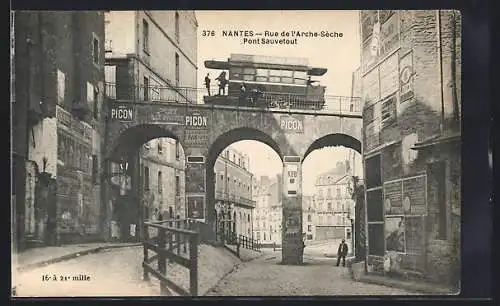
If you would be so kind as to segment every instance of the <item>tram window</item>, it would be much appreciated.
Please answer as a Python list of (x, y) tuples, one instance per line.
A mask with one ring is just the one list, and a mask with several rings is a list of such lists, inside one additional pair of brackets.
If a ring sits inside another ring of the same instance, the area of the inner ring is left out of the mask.
[(281, 72), (281, 76), (286, 77), (291, 77), (289, 78), (293, 77), (293, 71), (286, 70), (282, 70)]
[(307, 77), (307, 73), (304, 71), (294, 71), (294, 77), (297, 78), (302, 79), (306, 79)]
[(282, 83), (291, 84), (293, 83), (293, 78), (289, 77), (282, 77), (281, 80)]
[(258, 76), (256, 77), (256, 81), (261, 82), (266, 82), (268, 81), (268, 77)]
[(243, 69), (238, 67), (232, 67), (230, 71), (230, 78), (233, 79), (241, 79), (242, 77)]
[(306, 84), (306, 80), (302, 79), (299, 79), (295, 78), (294, 81), (294, 83), (300, 85), (304, 85)]
[(257, 76), (266, 77), (268, 76), (268, 70), (266, 69), (256, 69), (256, 74)]
[(282, 71), (280, 70), (271, 70), (273, 69), (269, 70), (269, 75), (272, 76), (280, 76), (282, 75)]
[(243, 74), (243, 79), (246, 81), (254, 81), (254, 75), (250, 75), (246, 74), (244, 76)]
[(269, 77), (269, 82), (276, 83), (280, 83), (280, 79), (281, 79), (280, 77), (272, 76)]
[(254, 75), (256, 72), (254, 68), (244, 68), (243, 71), (244, 74), (250, 74)]

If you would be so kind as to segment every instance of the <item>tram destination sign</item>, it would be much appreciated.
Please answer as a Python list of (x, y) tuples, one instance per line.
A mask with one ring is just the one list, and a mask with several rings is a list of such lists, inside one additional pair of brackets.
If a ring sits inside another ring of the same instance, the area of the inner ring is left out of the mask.
[(129, 122), (134, 121), (135, 117), (135, 110), (132, 106), (126, 105), (120, 104), (122, 105), (113, 105), (111, 109), (110, 110), (110, 116), (111, 120), (113, 120), (125, 122)]

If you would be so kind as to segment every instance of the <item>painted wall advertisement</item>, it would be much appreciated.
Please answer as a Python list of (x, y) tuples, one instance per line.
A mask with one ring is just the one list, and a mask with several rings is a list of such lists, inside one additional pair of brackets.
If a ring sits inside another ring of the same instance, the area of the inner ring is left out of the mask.
[(207, 147), (209, 140), (209, 126), (211, 119), (208, 113), (193, 112), (186, 114), (184, 121), (185, 128), (184, 143), (186, 146), (195, 147)]
[(363, 46), (362, 68), (363, 66), (363, 73), (367, 71), (372, 67), (376, 65), (382, 59), (396, 49), (399, 45), (399, 15), (394, 12), (384, 15), (384, 18), (380, 18), (380, 22), (378, 22), (378, 17), (372, 16), (378, 12), (370, 12), (371, 16), (367, 16), (364, 18), (362, 28)]
[(399, 55), (397, 52), (393, 54), (380, 64), (379, 68), (380, 82), (380, 95), (382, 99), (392, 94), (398, 90), (398, 85), (399, 71), (398, 67), (399, 59)]
[(414, 96), (413, 87), (413, 78), (414, 74), (413, 69), (413, 58), (411, 52), (402, 57), (399, 64), (400, 68), (399, 78), (400, 90), (400, 103), (402, 104), (410, 99)]
[(298, 193), (298, 182), (300, 178), (299, 175), (299, 165), (295, 163), (285, 163), (285, 181), (284, 179), (286, 194), (290, 197), (296, 197)]
[(362, 85), (363, 99), (365, 104), (368, 105), (376, 102), (380, 99), (379, 68), (375, 68), (369, 72), (363, 77), (362, 81)]
[(188, 218), (199, 219), (204, 219), (205, 203), (205, 196), (203, 195), (188, 195), (186, 196), (187, 200), (187, 210)]
[(190, 177), (185, 181), (186, 187), (186, 192), (197, 193), (201, 193), (205, 192), (205, 163), (187, 163), (186, 168), (186, 177)]

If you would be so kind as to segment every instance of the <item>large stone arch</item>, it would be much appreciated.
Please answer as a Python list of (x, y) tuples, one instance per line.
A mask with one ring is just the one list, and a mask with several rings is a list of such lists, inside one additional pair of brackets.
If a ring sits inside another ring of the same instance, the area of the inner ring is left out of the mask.
[(206, 184), (207, 216), (213, 221), (215, 217), (214, 213), (215, 197), (215, 185), (211, 182), (214, 182), (214, 165), (219, 155), (225, 148), (234, 143), (243, 140), (252, 140), (261, 142), (267, 145), (273, 149), (282, 161), (283, 159), (283, 154), (279, 143), (270, 135), (258, 129), (250, 127), (239, 127), (230, 130), (220, 135), (213, 141), (208, 149), (205, 166), (206, 165), (205, 171), (207, 186)]
[(219, 155), (225, 148), (234, 143), (243, 140), (253, 140), (261, 142), (269, 146), (277, 153), (281, 160), (283, 160), (283, 156), (281, 148), (279, 143), (272, 137), (268, 134), (258, 129), (249, 127), (239, 127), (228, 131), (223, 134), (219, 135), (211, 145), (207, 153), (207, 159), (206, 163), (208, 168), (213, 168), (216, 160)]
[(307, 157), (307, 156), (315, 150), (330, 146), (343, 146), (354, 150), (361, 154), (362, 146), (361, 141), (349, 135), (340, 133), (332, 133), (319, 138), (315, 140), (310, 144), (302, 157), (302, 163)]
[(107, 158), (111, 160), (117, 160), (122, 156), (132, 154), (146, 142), (156, 138), (161, 138), (163, 137), (177, 139), (180, 143), (181, 147), (183, 147), (182, 137), (180, 137), (178, 132), (170, 130), (162, 125), (154, 124), (140, 124), (125, 128), (112, 142), (108, 147)]

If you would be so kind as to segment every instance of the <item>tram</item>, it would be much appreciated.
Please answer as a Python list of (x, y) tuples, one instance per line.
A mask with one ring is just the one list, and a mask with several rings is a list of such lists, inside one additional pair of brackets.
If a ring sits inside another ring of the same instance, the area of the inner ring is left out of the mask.
[(221, 61), (209, 60), (204, 62), (205, 68), (218, 70), (215, 74), (211, 74), (219, 84), (219, 92), (212, 96), (204, 96), (204, 104), (227, 105), (273, 108), (284, 108), (316, 110), (324, 108), (325, 102), (325, 87), (320, 85), (318, 80), (312, 80), (311, 77), (322, 76), (327, 72), (327, 68), (313, 68), (308, 65), (308, 60), (303, 58), (275, 57), (239, 54), (231, 54), (227, 61)]

